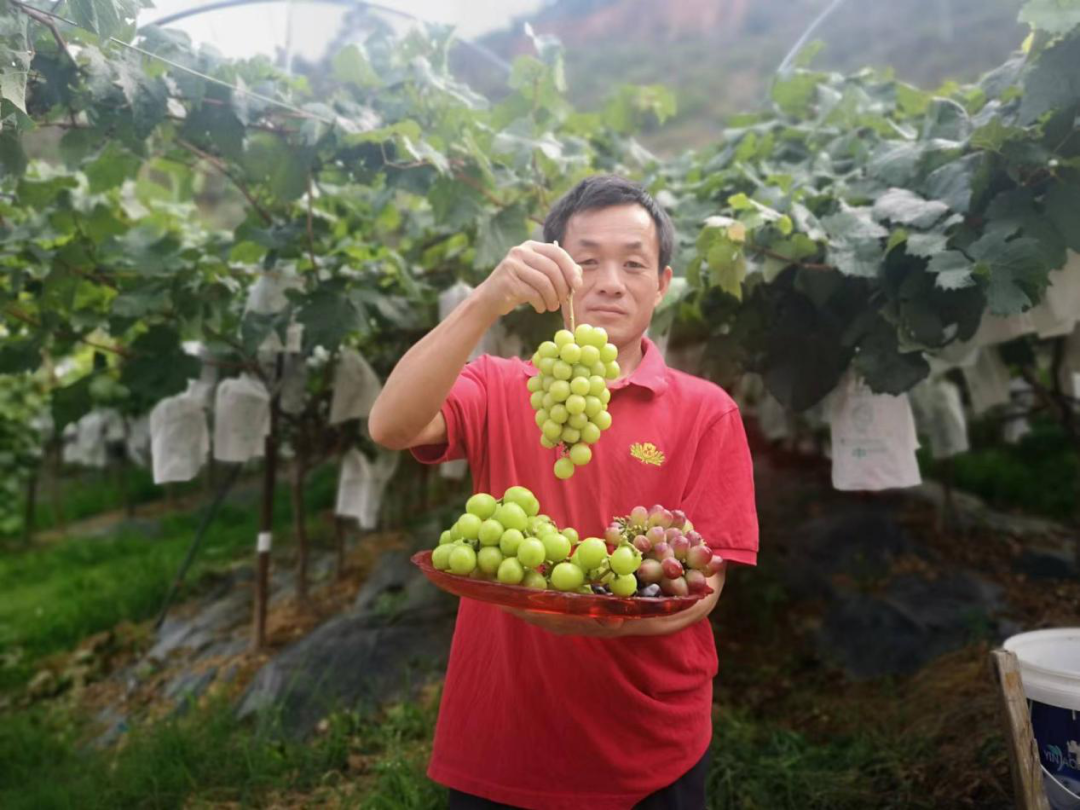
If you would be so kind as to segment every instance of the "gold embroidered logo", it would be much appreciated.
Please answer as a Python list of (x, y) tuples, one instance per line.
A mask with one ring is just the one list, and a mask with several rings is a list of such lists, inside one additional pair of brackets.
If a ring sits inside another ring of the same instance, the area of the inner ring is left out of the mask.
[(645, 464), (659, 466), (663, 465), (665, 461), (665, 456), (653, 443), (633, 443), (630, 448), (630, 455)]

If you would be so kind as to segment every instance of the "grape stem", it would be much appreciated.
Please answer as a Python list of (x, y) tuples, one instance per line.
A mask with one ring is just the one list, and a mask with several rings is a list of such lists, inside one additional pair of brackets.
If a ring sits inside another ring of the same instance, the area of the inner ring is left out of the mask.
[[(573, 306), (573, 290), (571, 289), (569, 293), (568, 301), (570, 325), (570, 331), (575, 332), (575, 320)], [(557, 248), (559, 245), (558, 240), (554, 240), (554, 244)]]

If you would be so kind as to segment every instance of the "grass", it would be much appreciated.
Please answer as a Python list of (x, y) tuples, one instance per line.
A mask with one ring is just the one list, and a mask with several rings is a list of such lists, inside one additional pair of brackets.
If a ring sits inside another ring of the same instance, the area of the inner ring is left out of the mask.
[[(163, 516), (160, 536), (151, 538), (129, 533), (98, 539), (69, 538), (46, 545), (0, 555), (0, 650), (20, 651), (0, 672), (0, 690), (21, 685), (32, 675), (37, 660), (49, 654), (75, 646), (83, 637), (112, 627), (125, 620), (137, 621), (151, 617), (158, 609), (194, 536), (202, 511)], [(207, 532), (196, 563), (186, 580), (189, 587), (214, 568), (250, 552), (257, 532), (258, 509), (225, 503)], [(312, 510), (325, 508), (333, 504), (335, 470), (326, 466), (310, 476), (307, 503)], [(287, 489), (282, 485), (275, 496), (274, 523), (285, 532), (292, 515)]]

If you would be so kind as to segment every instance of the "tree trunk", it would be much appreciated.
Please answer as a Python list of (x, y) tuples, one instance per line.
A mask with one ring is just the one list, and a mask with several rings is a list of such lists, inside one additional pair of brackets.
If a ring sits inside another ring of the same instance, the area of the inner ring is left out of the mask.
[(335, 573), (336, 579), (340, 580), (344, 579), (346, 571), (346, 531), (343, 519), (339, 516), (333, 514), (332, 519), (334, 532), (335, 548)]
[[(269, 598), (270, 555), (272, 540), (273, 514), (278, 448), (279, 399), (275, 394), (270, 402), (270, 429), (265, 441), (265, 456), (259, 534), (257, 539), (256, 572), (252, 643), (252, 649), (260, 651), (266, 644), (266, 617)], [(280, 379), (282, 368), (282, 355), (278, 355), (274, 384)]]
[(297, 547), (297, 562), (296, 577), (297, 599), (300, 603), (308, 603), (308, 578), (309, 546), (306, 528), (305, 484), (307, 469), (303, 451), (298, 448), (292, 471), (292, 499), (294, 530)]
[(23, 525), (23, 543), (28, 546), (32, 543), (35, 528), (37, 492), (39, 477), (39, 467), (33, 467), (27, 482), (25, 510)]

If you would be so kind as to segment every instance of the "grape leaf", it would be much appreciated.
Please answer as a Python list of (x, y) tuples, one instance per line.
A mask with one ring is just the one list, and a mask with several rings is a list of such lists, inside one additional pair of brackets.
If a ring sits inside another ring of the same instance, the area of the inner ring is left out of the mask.
[(976, 283), (972, 273), (974, 269), (974, 265), (970, 259), (961, 252), (953, 250), (939, 253), (933, 257), (927, 266), (927, 271), (936, 275), (936, 284), (939, 288), (947, 290), (956, 290), (971, 286)]
[(920, 351), (901, 353), (895, 328), (882, 318), (877, 317), (860, 342), (853, 363), (872, 391), (876, 393), (897, 395), (906, 391), (928, 375), (930, 366)]
[(1038, 55), (1033, 65), (1026, 71), (1023, 82), (1023, 95), (1019, 112), (1020, 123), (1032, 124), (1046, 112), (1071, 105), (1080, 99), (1080, 70), (1076, 69), (1080, 62), (1080, 31), (1076, 31), (1064, 39), (1054, 44)]
[(948, 210), (948, 206), (936, 200), (925, 200), (907, 189), (891, 188), (876, 200), (872, 209), (874, 217), (879, 220), (888, 220), (901, 224), (914, 226), (920, 228), (928, 228), (941, 219)]
[(518, 204), (502, 210), (494, 216), (481, 220), (478, 227), (474, 267), (489, 273), (503, 259), (509, 249), (527, 240), (528, 236), (524, 208)]
[(1080, 251), (1080, 185), (1057, 182), (1050, 189), (1044, 198), (1046, 215), (1060, 233), (1066, 245), (1074, 251)]
[(976, 274), (985, 278), (987, 282), (986, 294), (991, 312), (998, 315), (1016, 314), (1030, 307), (1041, 295), (1048, 283), (1049, 267), (1037, 241), (1027, 237), (1008, 240), (1000, 231), (990, 231), (970, 246), (969, 253), (978, 263)]
[(1042, 30), (1054, 35), (1061, 35), (1080, 25), (1080, 2), (1076, 0), (1027, 0), (1021, 9), (1018, 18), (1020, 22), (1028, 23), (1032, 28)]

